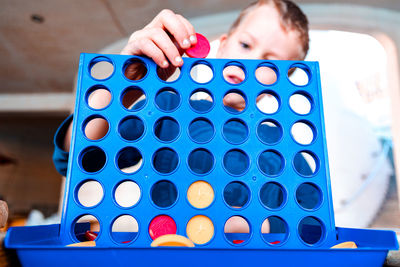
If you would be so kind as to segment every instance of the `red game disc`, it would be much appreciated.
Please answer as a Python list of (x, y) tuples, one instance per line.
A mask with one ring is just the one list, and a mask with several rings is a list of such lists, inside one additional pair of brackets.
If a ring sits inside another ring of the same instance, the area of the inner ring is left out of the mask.
[(206, 58), (210, 50), (210, 45), (207, 39), (202, 35), (198, 33), (196, 33), (197, 43), (185, 51), (188, 56), (194, 58)]
[(149, 228), (149, 232), (150, 236), (153, 240), (161, 236), (168, 234), (176, 234), (177, 232), (177, 227), (175, 221), (170, 217), (166, 215), (160, 215), (156, 217), (150, 222)]

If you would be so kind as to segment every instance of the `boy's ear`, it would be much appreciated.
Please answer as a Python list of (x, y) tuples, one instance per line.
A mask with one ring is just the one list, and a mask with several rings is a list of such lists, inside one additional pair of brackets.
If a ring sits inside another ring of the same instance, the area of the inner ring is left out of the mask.
[(223, 46), (224, 45), (226, 40), (227, 40), (228, 35), (227, 34), (223, 34), (219, 37), (220, 45), (221, 46)]
[(215, 56), (219, 57), (223, 57), (223, 53), (226, 42), (228, 35), (226, 34), (222, 34), (218, 39), (220, 43), (219, 42), (219, 46), (218, 48), (217, 55)]

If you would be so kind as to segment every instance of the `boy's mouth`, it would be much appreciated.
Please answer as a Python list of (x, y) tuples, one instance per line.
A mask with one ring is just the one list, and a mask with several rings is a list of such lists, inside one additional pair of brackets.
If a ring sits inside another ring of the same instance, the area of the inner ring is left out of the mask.
[(244, 80), (234, 75), (228, 75), (224, 78), (230, 83), (233, 84), (238, 84), (242, 82)]

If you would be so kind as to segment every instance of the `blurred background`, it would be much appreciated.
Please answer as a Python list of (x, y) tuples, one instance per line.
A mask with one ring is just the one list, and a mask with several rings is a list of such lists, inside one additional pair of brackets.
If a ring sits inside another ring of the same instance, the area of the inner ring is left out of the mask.
[[(131, 33), (143, 27), (165, 7), (189, 19), (198, 31), (212, 40), (225, 33), (241, 9), (253, 1), (225, 0), (182, 1), (172, 0), (113, 0), (39, 0), (35, 1), (13, 0), (0, 0), (0, 199), (7, 201), (10, 212), (8, 225), (23, 225), (30, 214), (34, 222), (41, 222), (58, 211), (62, 179), (52, 164), (53, 135), (60, 124), (72, 110), (74, 102), (74, 78), (78, 69), (79, 54), (83, 52), (92, 53), (118, 53)], [(329, 158), (335, 211), (336, 225), (351, 227), (400, 228), (400, 216), (396, 175), (400, 178), (400, 119), (394, 115), (400, 113), (399, 68), (400, 24), (400, 2), (395, 0), (353, 0), (321, 1), (303, 0), (297, 2), (309, 18), (311, 31), (310, 50), (306, 60), (320, 62)], [(295, 79), (302, 79), (301, 73), (294, 73)], [(33, 217), (32, 209), (39, 212)]]

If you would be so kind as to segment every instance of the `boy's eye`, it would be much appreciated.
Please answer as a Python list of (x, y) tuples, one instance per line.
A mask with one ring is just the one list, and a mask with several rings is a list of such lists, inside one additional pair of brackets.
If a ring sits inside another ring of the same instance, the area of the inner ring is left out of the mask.
[(248, 43), (244, 42), (240, 42), (241, 47), (245, 49), (250, 49), (250, 45)]

